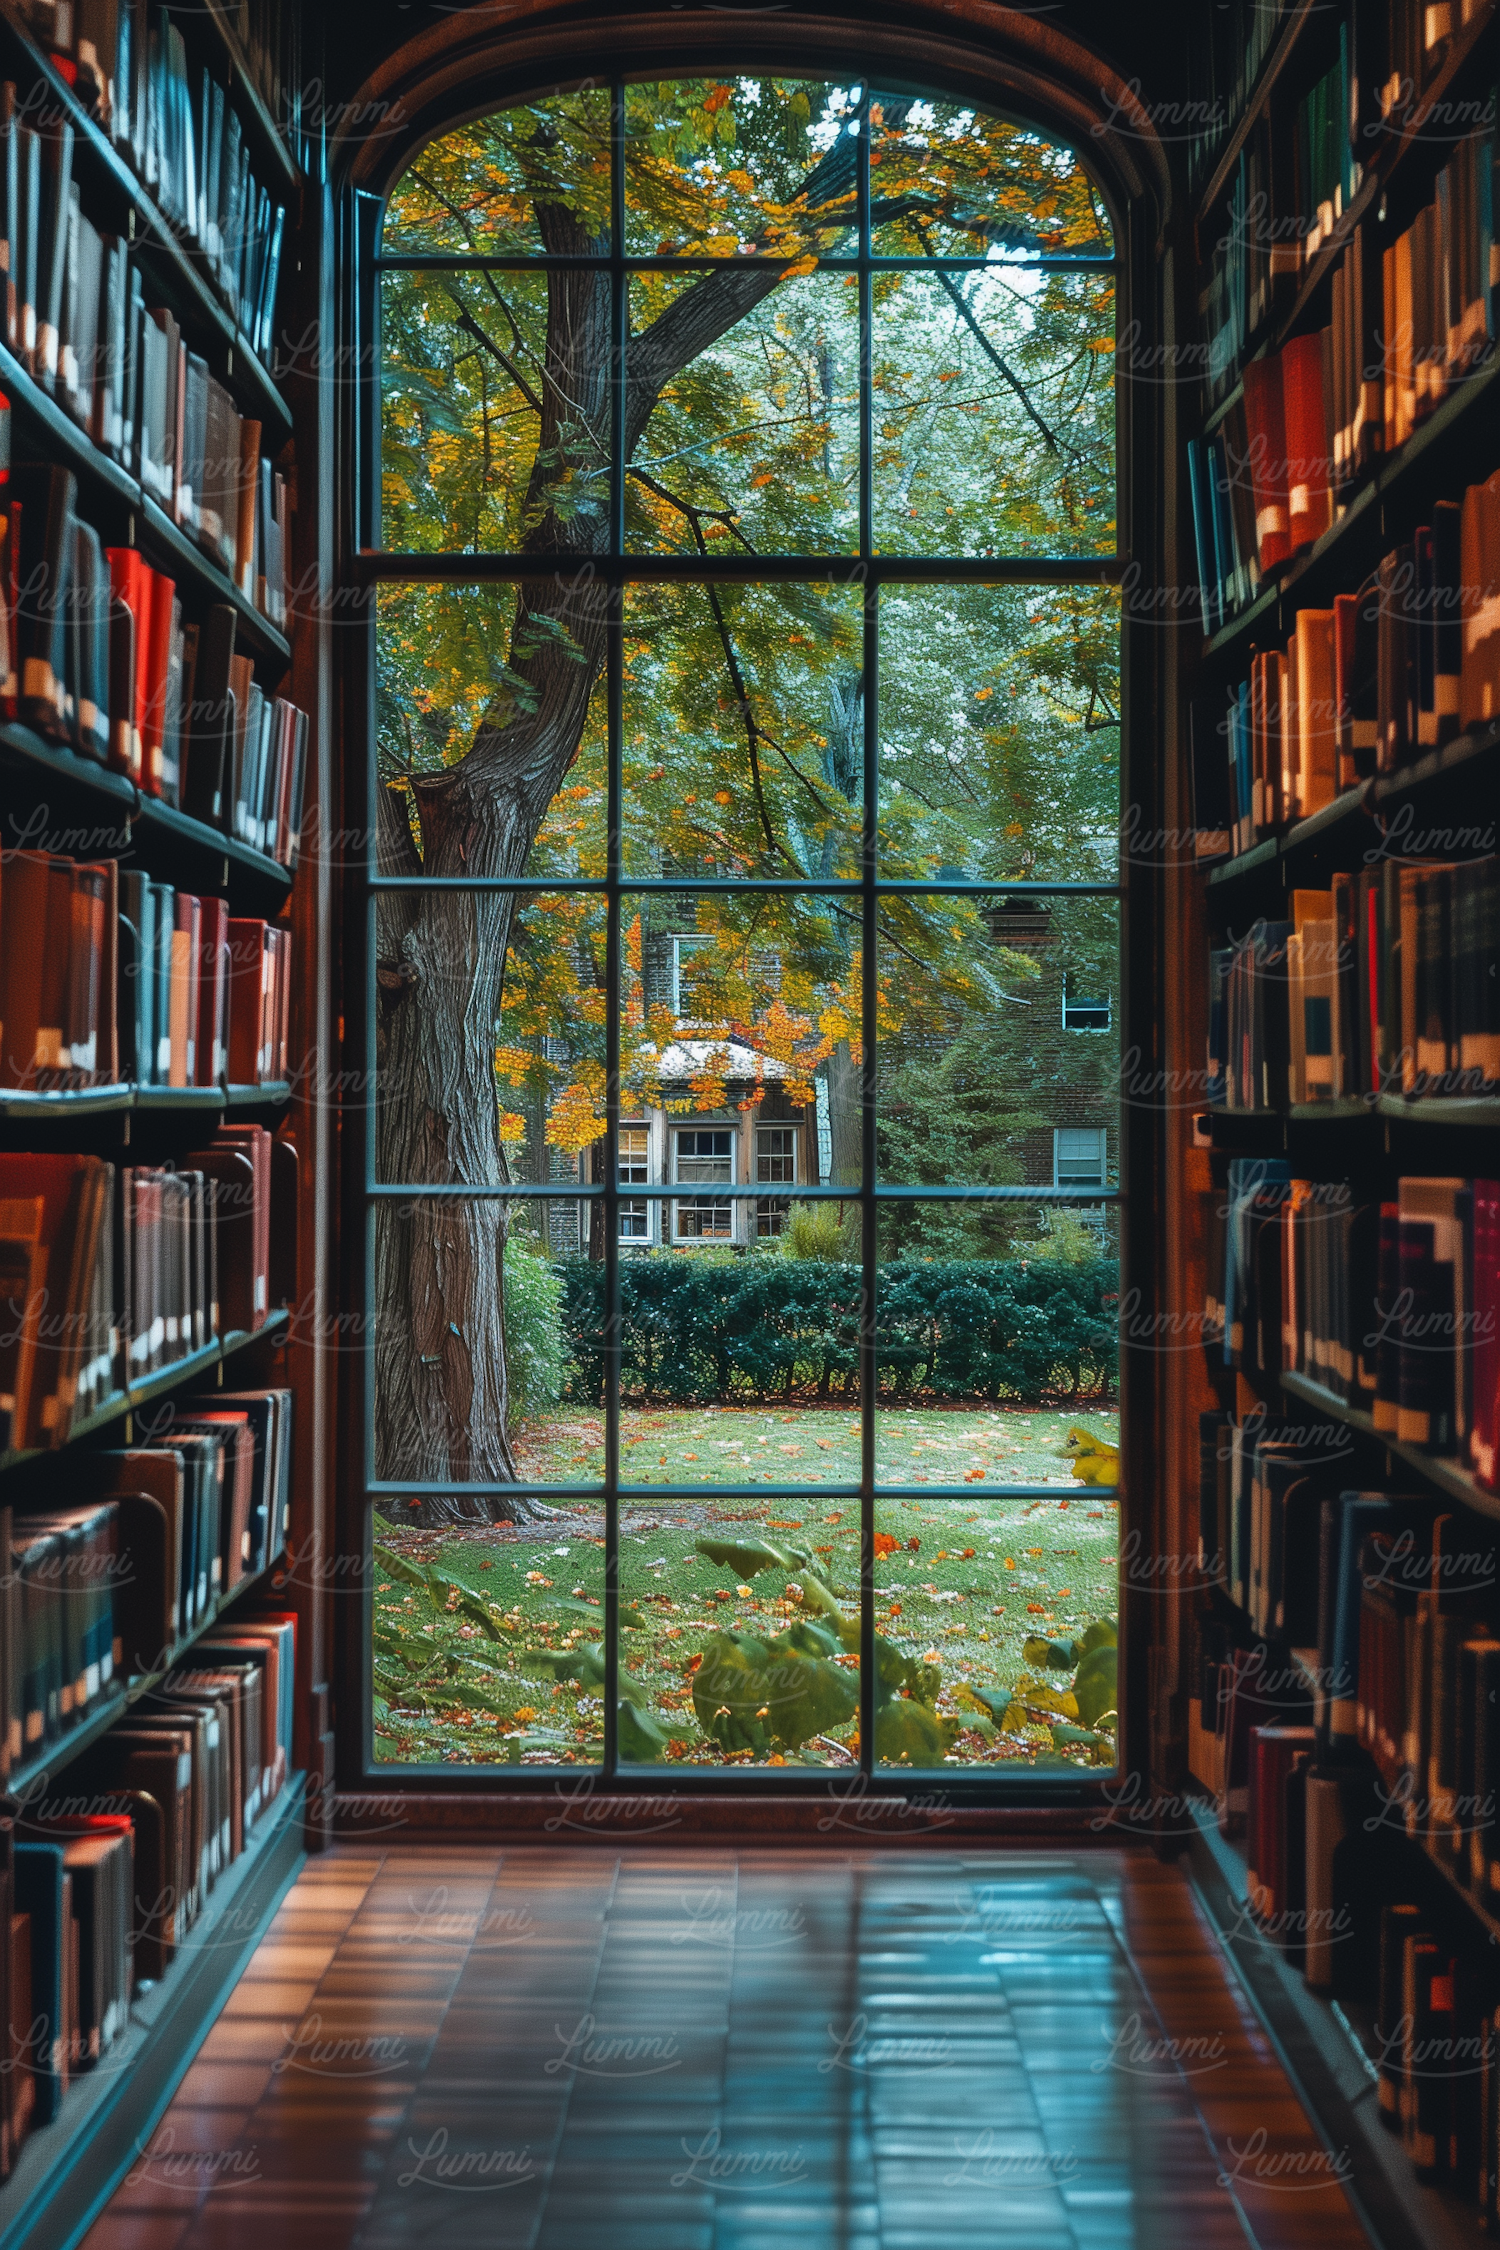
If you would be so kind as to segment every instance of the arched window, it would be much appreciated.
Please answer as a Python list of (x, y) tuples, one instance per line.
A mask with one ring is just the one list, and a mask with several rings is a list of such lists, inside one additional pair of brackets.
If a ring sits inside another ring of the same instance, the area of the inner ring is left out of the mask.
[(375, 1347), (367, 1466), (375, 1516), (374, 1763), (1053, 1770), (1112, 1763), (1113, 1663), (1120, 720), (1112, 222), (1074, 150), (956, 99), (754, 72), (539, 94), (441, 134), (415, 155), (388, 198), (376, 263), (381, 375), (374, 754), (381, 843), (370, 894), (377, 1087), (369, 1153)]

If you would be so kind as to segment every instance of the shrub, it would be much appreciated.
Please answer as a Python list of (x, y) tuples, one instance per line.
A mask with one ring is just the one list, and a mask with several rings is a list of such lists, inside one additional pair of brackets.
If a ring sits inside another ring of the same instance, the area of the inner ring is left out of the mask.
[[(665, 1252), (621, 1263), (621, 1387), (624, 1397), (684, 1405), (741, 1399), (852, 1398), (858, 1392), (859, 1269), (843, 1263), (751, 1257), (709, 1264)], [(1088, 1264), (1033, 1259), (890, 1264), (879, 1269), (876, 1330), (879, 1389), (885, 1396), (1040, 1400), (1108, 1397), (1116, 1383), (1115, 1262), (1097, 1257)], [(563, 1323), (574, 1365), (571, 1395), (598, 1403), (603, 1391), (604, 1270), (601, 1263), (574, 1259), (562, 1265)]]
[(564, 1286), (559, 1272), (526, 1237), (513, 1234), (506, 1241), (504, 1257), (504, 1330), (509, 1422), (512, 1427), (560, 1402), (569, 1372), (562, 1313)]
[(780, 1255), (788, 1259), (822, 1263), (847, 1263), (860, 1258), (860, 1223), (858, 1211), (830, 1202), (793, 1203), (788, 1211), (786, 1225), (775, 1243)]

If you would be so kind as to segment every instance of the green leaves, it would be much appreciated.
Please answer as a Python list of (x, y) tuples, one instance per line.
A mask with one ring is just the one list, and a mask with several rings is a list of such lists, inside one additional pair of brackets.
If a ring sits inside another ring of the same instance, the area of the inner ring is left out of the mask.
[(705, 1732), (725, 1750), (750, 1750), (764, 1756), (774, 1742), (791, 1750), (845, 1722), (858, 1711), (858, 1677), (832, 1661), (840, 1647), (833, 1634), (811, 1623), (798, 1623), (769, 1640), (730, 1631), (710, 1635), (691, 1686), (694, 1709)]

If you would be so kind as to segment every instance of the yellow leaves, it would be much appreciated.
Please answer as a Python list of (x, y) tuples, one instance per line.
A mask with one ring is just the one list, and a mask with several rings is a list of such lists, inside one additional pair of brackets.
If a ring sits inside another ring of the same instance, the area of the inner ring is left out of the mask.
[(498, 1132), (500, 1140), (504, 1143), (523, 1143), (527, 1136), (527, 1121), (522, 1114), (510, 1111), (501, 1111), (498, 1120)]
[(563, 1089), (556, 1099), (547, 1122), (545, 1137), (548, 1144), (576, 1154), (603, 1137), (607, 1125), (603, 1112), (602, 1070), (597, 1073), (601, 1083), (597, 1088), (577, 1081)]
[(783, 269), (782, 279), (785, 280), (799, 277), (814, 272), (818, 265), (818, 256), (816, 252), (811, 252), (791, 263)]
[[(496, 1047), (494, 1060), (497, 1075), (507, 1079), (512, 1086), (521, 1086), (541, 1060), (526, 1048), (510, 1045), (502, 1045)], [(542, 1068), (552, 1067), (543, 1063)]]

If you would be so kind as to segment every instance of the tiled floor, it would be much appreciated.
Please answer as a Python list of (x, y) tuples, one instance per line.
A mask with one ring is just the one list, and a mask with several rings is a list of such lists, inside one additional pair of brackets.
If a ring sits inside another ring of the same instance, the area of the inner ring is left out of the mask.
[(1229, 2245), (1350, 2250), (1365, 2238), (1263, 2035), (1232, 1987), (1182, 1878), (1148, 1858), (1119, 1854), (869, 1855), (734, 1851), (341, 1850), (308, 1865), (130, 2177), (87, 2237), (87, 2250), (398, 2250), (421, 2243), (542, 2250), (966, 2250), (993, 2243), (1025, 2250), (1229, 2250)]

